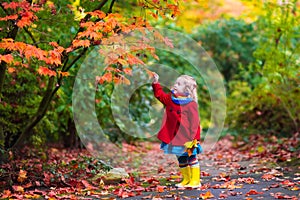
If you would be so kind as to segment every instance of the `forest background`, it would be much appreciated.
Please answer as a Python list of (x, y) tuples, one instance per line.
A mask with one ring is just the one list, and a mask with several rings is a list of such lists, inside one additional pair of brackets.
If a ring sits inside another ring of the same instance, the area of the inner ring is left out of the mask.
[[(222, 136), (230, 134), (237, 140), (249, 141), (251, 137), (256, 135), (275, 136), (280, 144), (281, 138), (299, 137), (300, 107), (300, 76), (299, 72), (300, 58), (299, 42), (300, 38), (299, 10), (300, 5), (299, 1), (260, 1), (256, 0), (244, 1), (220, 0), (202, 1), (198, 0), (172, 1), (153, 0), (123, 1), (108, 0), (96, 1), (86, 0), (66, 1), (52, 0), (12, 1), (6, 0), (1, 3), (0, 16), (0, 139), (0, 158), (3, 163), (9, 160), (13, 151), (24, 144), (31, 145), (43, 155), (48, 145), (59, 144), (63, 147), (82, 147), (76, 132), (72, 111), (72, 94), (75, 77), (85, 57), (93, 47), (100, 44), (104, 39), (113, 40), (112, 32), (123, 31), (143, 27), (162, 27), (184, 33), (199, 43), (213, 59), (224, 78), (227, 98), (226, 119)], [(130, 76), (133, 66), (154, 61), (172, 67), (180, 73), (189, 73), (191, 66), (182, 59), (172, 56), (168, 53), (158, 50), (154, 52), (150, 43), (132, 52), (126, 52), (126, 56), (110, 61), (108, 70), (101, 72), (95, 102), (97, 117), (100, 125), (111, 142), (122, 144), (121, 142), (134, 143), (144, 139), (133, 137), (123, 132), (116, 124), (111, 107), (111, 96), (116, 84), (128, 84), (126, 76)], [(151, 120), (148, 114), (154, 100), (150, 83), (138, 89), (130, 101), (130, 112), (132, 119), (143, 126)], [(211, 123), (210, 108), (211, 104), (208, 90), (201, 77), (196, 77), (198, 83), (199, 105), (202, 126), (204, 131), (215, 125)], [(299, 144), (288, 149), (294, 152), (300, 149)], [(100, 30), (96, 28), (97, 22), (102, 22)], [(149, 78), (149, 71), (145, 70), (145, 79)]]

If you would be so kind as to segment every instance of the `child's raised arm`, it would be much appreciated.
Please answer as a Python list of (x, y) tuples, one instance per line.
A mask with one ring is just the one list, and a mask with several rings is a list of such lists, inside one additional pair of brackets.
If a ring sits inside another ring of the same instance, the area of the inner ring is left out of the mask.
[(154, 92), (154, 96), (162, 103), (165, 105), (171, 100), (170, 95), (166, 94), (163, 90), (158, 80), (159, 80), (159, 76), (158, 74), (154, 72), (153, 74), (153, 78), (152, 87)]

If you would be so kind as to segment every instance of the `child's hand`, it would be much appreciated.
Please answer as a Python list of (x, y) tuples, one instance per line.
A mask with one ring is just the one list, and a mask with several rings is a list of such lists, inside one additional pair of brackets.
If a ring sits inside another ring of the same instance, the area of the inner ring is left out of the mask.
[(159, 77), (159, 75), (157, 73), (153, 72), (153, 83), (158, 83)]

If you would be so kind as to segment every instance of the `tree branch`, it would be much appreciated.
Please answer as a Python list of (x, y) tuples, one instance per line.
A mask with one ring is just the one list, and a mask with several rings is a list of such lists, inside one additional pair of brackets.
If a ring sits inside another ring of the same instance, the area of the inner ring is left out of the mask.
[(72, 66), (87, 52), (88, 48), (84, 48), (80, 54), (67, 66), (67, 64), (66, 62), (62, 69), (62, 73), (63, 72), (69, 71)]
[(17, 137), (15, 141), (13, 141), (11, 146), (15, 148), (17, 148), (21, 147), (21, 146), (26, 139), (28, 139), (28, 135), (31, 131), (36, 125), (42, 119), (46, 113), (48, 107), (51, 101), (53, 94), (53, 92), (52, 92), (55, 81), (55, 77), (53, 76), (49, 78), (49, 79), (46, 91), (41, 102), (40, 103), (39, 107), (36, 113), (30, 120), (22, 131), (20, 135)]
[(37, 42), (30, 31), (25, 27), (23, 28), (25, 31), (29, 36), (32, 40), (34, 45), (37, 47), (38, 47), (38, 43)]
[[(100, 3), (93, 11), (100, 10), (102, 9), (104, 5), (109, 1), (107, 0), (102, 0)], [(90, 13), (89, 15), (88, 13), (83, 19), (82, 21), (88, 21), (91, 17)], [(77, 32), (74, 38), (76, 38), (79, 32), (81, 32), (85, 29), (81, 27), (80, 27)]]
[(112, 0), (112, 1), (109, 8), (108, 13), (112, 13), (112, 9), (114, 5), (115, 1), (116, 0)]

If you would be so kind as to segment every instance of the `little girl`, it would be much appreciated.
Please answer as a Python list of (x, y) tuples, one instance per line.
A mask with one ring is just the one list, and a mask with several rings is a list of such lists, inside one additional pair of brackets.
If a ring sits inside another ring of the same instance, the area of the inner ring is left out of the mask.
[(162, 141), (161, 148), (165, 154), (176, 154), (179, 163), (179, 167), (183, 178), (181, 182), (175, 186), (180, 187), (191, 187), (195, 188), (201, 186), (200, 179), (200, 166), (196, 155), (203, 151), (199, 143), (201, 130), (200, 127), (200, 122), (198, 110), (197, 95), (197, 88), (196, 81), (191, 76), (185, 75), (178, 77), (170, 93), (165, 93), (158, 81), (159, 77), (157, 73), (153, 73), (153, 81), (152, 85), (155, 97), (165, 106), (165, 112), (162, 125), (157, 137)]

